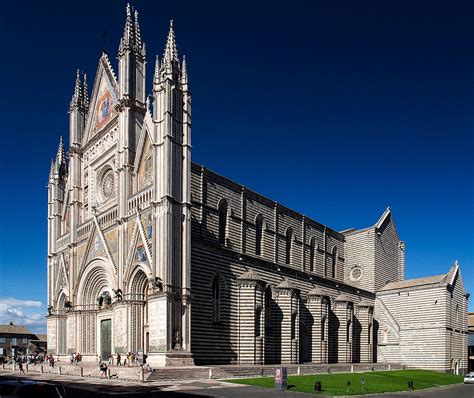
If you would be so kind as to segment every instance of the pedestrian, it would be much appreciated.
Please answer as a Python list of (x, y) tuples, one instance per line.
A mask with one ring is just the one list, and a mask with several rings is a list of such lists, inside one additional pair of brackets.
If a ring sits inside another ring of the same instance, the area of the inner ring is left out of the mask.
[(107, 377), (107, 371), (108, 367), (106, 363), (105, 362), (101, 362), (99, 366), (100, 372), (101, 372), (100, 377), (102, 379)]
[(54, 356), (52, 355), (51, 354), (50, 361), (50, 367), (54, 368), (55, 362)]
[(117, 365), (120, 366), (121, 366), (121, 354), (119, 353), (117, 353)]
[(19, 365), (19, 371), (21, 376), (22, 374), (25, 375), (24, 368), (23, 369), (23, 364), (20, 360)]

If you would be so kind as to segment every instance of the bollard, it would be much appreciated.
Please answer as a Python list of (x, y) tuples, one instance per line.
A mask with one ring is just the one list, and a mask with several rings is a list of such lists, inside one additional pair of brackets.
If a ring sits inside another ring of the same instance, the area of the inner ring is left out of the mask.
[(354, 373), (354, 365), (351, 365), (351, 373)]
[(316, 392), (321, 392), (322, 390), (322, 385), (321, 381), (315, 381), (314, 390)]
[(111, 369), (107, 368), (106, 375), (107, 379), (110, 379), (110, 370)]
[(214, 378), (213, 377), (213, 368), (209, 368), (208, 377), (210, 379)]
[(61, 375), (61, 366), (58, 366), (58, 375)]
[(300, 375), (301, 373), (300, 366), (298, 366), (297, 369), (297, 375)]
[(80, 370), (80, 377), (81, 377), (85, 376), (83, 374), (83, 368), (81, 365)]
[(140, 382), (144, 382), (144, 373), (143, 368), (140, 368), (139, 379), (140, 377)]
[(264, 375), (264, 368), (260, 368), (260, 376), (263, 377)]
[(391, 365), (389, 362), (388, 367), (389, 372), (391, 369)]
[(2, 370), (5, 370), (5, 365), (2, 361)]
[(42, 375), (44, 371), (43, 366), (44, 365), (40, 364), (40, 372)]
[(16, 371), (16, 365), (14, 362), (12, 365), (12, 370), (15, 371)]

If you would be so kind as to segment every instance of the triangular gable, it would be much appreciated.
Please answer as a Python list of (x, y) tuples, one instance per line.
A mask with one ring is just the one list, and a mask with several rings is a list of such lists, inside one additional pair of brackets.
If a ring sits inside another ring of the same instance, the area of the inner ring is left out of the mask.
[(127, 270), (124, 276), (128, 277), (132, 271), (133, 265), (139, 263), (146, 264), (151, 272), (152, 257), (150, 248), (150, 244), (146, 234), (140, 217), (138, 213), (137, 214), (136, 221), (134, 226), (133, 231), (131, 242), (128, 253), (129, 253), (127, 261)]
[(86, 125), (83, 143), (83, 147), (100, 131), (105, 127), (116, 117), (117, 113), (115, 107), (118, 103), (118, 86), (116, 78), (111, 65), (106, 54), (104, 52), (100, 60), (95, 79)]
[(134, 170), (135, 174), (137, 177), (138, 190), (151, 185), (153, 180), (153, 168), (152, 149), (152, 145), (151, 140), (145, 129), (142, 133), (138, 150), (137, 155), (135, 159)]
[(88, 240), (83, 262), (80, 269), (83, 269), (94, 259), (98, 257), (108, 258), (112, 264), (117, 273), (117, 268), (110, 251), (104, 236), (102, 232), (99, 227), (96, 216), (94, 214), (94, 222), (90, 232), (90, 235)]

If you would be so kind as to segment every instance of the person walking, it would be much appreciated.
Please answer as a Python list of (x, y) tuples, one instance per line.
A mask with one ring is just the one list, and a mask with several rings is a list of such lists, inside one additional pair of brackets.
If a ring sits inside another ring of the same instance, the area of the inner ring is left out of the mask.
[(18, 364), (19, 366), (19, 371), (21, 376), (22, 374), (25, 375), (25, 372), (23, 367), (23, 363), (21, 360)]
[(121, 354), (119, 353), (117, 353), (117, 365), (120, 366), (121, 366)]

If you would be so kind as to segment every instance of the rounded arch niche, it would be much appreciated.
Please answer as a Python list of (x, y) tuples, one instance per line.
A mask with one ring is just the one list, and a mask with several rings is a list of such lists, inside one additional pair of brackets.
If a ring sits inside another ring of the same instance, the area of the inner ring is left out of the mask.
[(109, 293), (112, 297), (112, 290), (115, 285), (115, 275), (108, 269), (107, 262), (101, 259), (96, 259), (90, 263), (81, 277), (78, 288), (78, 297), (77, 304), (85, 307), (96, 306), (98, 297), (105, 291)]

